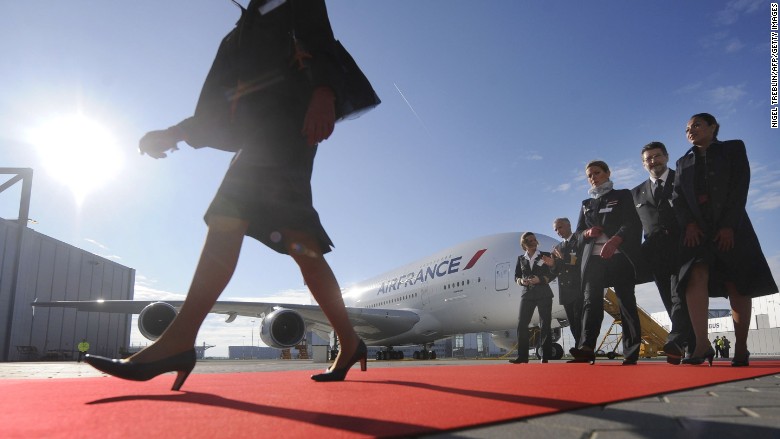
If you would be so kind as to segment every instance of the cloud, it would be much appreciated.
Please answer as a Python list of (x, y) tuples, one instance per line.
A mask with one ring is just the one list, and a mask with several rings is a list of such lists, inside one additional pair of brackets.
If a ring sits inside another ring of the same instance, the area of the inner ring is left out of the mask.
[(134, 300), (184, 300), (186, 293), (181, 293), (173, 292), (152, 288), (146, 285), (136, 282), (134, 289)]
[(615, 188), (621, 189), (624, 188), (632, 188), (636, 185), (638, 181), (642, 181), (647, 178), (647, 174), (645, 173), (644, 169), (639, 166), (620, 163), (616, 166), (612, 167), (611, 171), (610, 180), (614, 181)]
[(746, 95), (745, 84), (739, 84), (741, 85), (718, 86), (706, 93), (711, 104), (723, 110), (732, 108), (736, 102)]
[(734, 39), (729, 42), (726, 45), (724, 49), (726, 53), (735, 53), (741, 50), (744, 46), (744, 44), (738, 39)]
[(552, 190), (554, 192), (566, 192), (571, 189), (572, 185), (571, 183), (562, 183)]
[(764, 211), (777, 209), (780, 205), (780, 192), (771, 192), (773, 193), (764, 194), (759, 196), (751, 202), (751, 207), (759, 211)]
[(691, 94), (696, 92), (702, 88), (703, 84), (703, 82), (699, 81), (701, 82), (698, 82), (686, 85), (683, 86), (674, 91), (674, 94)]
[(84, 240), (95, 246), (99, 247), (99, 248), (104, 250), (108, 250), (108, 247), (104, 245), (93, 239), (87, 238), (84, 239)]
[(774, 166), (755, 162), (751, 166), (751, 188), (749, 194), (750, 207), (757, 210), (762, 211), (773, 210), (780, 207), (780, 170), (776, 170)]
[(749, 14), (759, 10), (766, 3), (762, 0), (733, 0), (728, 3), (723, 10), (716, 13), (715, 18), (716, 24), (725, 25), (730, 25), (736, 23), (740, 18), (743, 15)]

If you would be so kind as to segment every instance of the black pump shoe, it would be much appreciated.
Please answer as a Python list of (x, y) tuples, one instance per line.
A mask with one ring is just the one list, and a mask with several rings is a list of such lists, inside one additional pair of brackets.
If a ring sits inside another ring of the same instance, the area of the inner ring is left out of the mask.
[(367, 369), (367, 348), (363, 341), (360, 339), (357, 349), (345, 367), (338, 369), (334, 368), (324, 373), (313, 375), (312, 374), (311, 379), (318, 382), (322, 382), (343, 381), (345, 378), (348, 371), (356, 362), (360, 361), (361, 371), (365, 372)]
[(147, 381), (161, 374), (174, 371), (177, 372), (177, 377), (173, 385), (172, 390), (178, 391), (193, 369), (196, 362), (196, 354), (194, 348), (178, 354), (149, 363), (135, 363), (131, 361), (109, 358), (87, 354), (85, 358), (85, 362), (103, 372), (118, 378), (136, 381)]
[(738, 360), (735, 356), (733, 360), (732, 358), (731, 365), (733, 367), (745, 367), (749, 366), (749, 360), (750, 352), (746, 350), (746, 355), (745, 353), (744, 359)]
[(681, 360), (682, 364), (698, 365), (703, 364), (706, 360), (709, 364), (709, 366), (712, 366), (713, 360), (715, 353), (714, 349), (710, 346), (706, 352), (700, 357), (696, 357), (692, 356), (688, 358)]

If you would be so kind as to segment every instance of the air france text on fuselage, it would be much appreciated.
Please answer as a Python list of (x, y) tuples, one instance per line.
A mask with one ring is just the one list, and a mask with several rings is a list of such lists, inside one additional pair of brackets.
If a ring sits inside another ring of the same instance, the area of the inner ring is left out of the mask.
[(417, 273), (412, 272), (382, 283), (377, 291), (377, 295), (388, 293), (410, 285), (414, 285), (425, 282), (431, 279), (455, 273), (459, 271), (462, 256), (458, 256), (453, 258), (444, 260), (420, 269)]

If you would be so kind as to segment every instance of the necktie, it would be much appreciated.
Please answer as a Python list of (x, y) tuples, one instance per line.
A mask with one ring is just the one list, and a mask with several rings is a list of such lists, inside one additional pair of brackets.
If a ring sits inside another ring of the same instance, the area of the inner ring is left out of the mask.
[(662, 198), (663, 186), (663, 180), (659, 178), (656, 182), (656, 187), (653, 194), (654, 199), (656, 203), (660, 202), (661, 198)]

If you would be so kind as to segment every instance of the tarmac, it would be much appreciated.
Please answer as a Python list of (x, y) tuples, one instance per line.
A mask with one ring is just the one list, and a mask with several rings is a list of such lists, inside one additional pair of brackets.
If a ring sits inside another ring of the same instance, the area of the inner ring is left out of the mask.
[[(422, 436), (428, 438), (488, 438), (493, 439), (514, 438), (599, 439), (625, 438), (662, 439), (691, 438), (780, 439), (780, 374), (716, 385), (561, 413)], [(61, 362), (16, 362), (0, 363), (0, 379), (49, 379), (99, 377), (105, 375), (83, 363)], [(323, 366), (310, 360), (199, 360), (193, 373), (234, 373), (291, 370), (318, 370)], [(445, 367), (451, 365), (485, 364), (486, 360), (439, 359), (427, 361), (370, 361), (369, 368), (384, 367)], [(664, 361), (663, 358), (639, 361)], [(751, 358), (751, 364), (762, 358)], [(775, 360), (779, 358), (762, 357)]]

